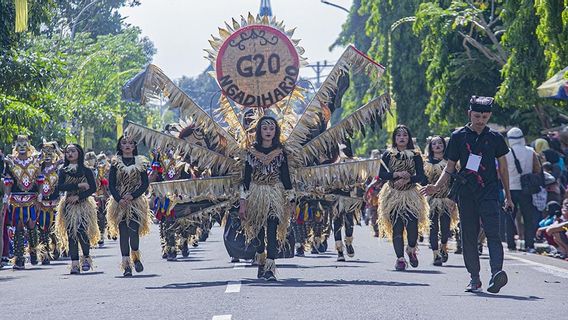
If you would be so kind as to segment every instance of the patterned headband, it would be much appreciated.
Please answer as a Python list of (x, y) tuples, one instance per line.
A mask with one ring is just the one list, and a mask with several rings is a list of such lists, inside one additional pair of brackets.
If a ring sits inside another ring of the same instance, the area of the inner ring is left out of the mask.
[(272, 119), (268, 118), (261, 120), (261, 125), (271, 125), (275, 126), (276, 124), (276, 122)]

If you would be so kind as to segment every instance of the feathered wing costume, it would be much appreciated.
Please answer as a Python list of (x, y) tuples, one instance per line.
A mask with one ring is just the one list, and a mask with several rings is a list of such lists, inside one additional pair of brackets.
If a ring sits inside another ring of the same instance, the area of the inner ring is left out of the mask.
[[(390, 96), (383, 95), (371, 101), (328, 129), (330, 115), (341, 107), (341, 97), (349, 85), (349, 76), (353, 73), (366, 73), (375, 80), (383, 74), (384, 68), (350, 45), (342, 55), (311, 101), (302, 106), (303, 113), (295, 114), (295, 104), (303, 102), (302, 90), (298, 87), (285, 99), (270, 108), (282, 129), (282, 149), (274, 154), (258, 155), (251, 151), (250, 130), (238, 120), (244, 118), (234, 111), (240, 106), (233, 106), (227, 98), (222, 95), (214, 118), (200, 108), (158, 68), (152, 65), (125, 86), (124, 96), (141, 104), (153, 103), (158, 96), (167, 99), (172, 108), (179, 108), (182, 119), (191, 118), (202, 131), (207, 140), (212, 141), (207, 146), (199, 145), (132, 123), (126, 129), (132, 138), (155, 148), (164, 148), (171, 144), (177, 146), (180, 153), (198, 167), (210, 170), (213, 177), (191, 180), (152, 183), (153, 192), (158, 196), (181, 195), (192, 202), (205, 197), (217, 203), (212, 210), (226, 210), (239, 199), (243, 182), (243, 169), (247, 163), (254, 168), (251, 186), (246, 194), (248, 198), (247, 215), (244, 231), (249, 242), (266, 222), (265, 214), (275, 215), (283, 222), (279, 228), (279, 239), (282, 239), (289, 222), (289, 197), (307, 196), (332, 201), (342, 208), (362, 205), (361, 199), (325, 194), (330, 190), (339, 188), (347, 189), (363, 185), (367, 178), (376, 174), (380, 164), (379, 160), (349, 162), (338, 164), (316, 166), (318, 155), (329, 154), (333, 148), (360, 133), (365, 133), (365, 127), (375, 129), (380, 127), (382, 118), (390, 106)], [(287, 156), (293, 190), (284, 193), (280, 183), (272, 178), (281, 159), (280, 151)], [(277, 28), (291, 37), (294, 30), (285, 30), (282, 22), (264, 17), (249, 17), (242, 19), (242, 25), (263, 24)], [(210, 41), (214, 50), (207, 51), (215, 69), (216, 51), (233, 29), (237, 29), (242, 26), (234, 20), (230, 30), (220, 29), (220, 37)], [(252, 127), (258, 119), (268, 111), (256, 108), (252, 113)]]
[[(126, 206), (120, 206), (113, 196), (109, 198), (106, 209), (107, 213), (107, 218), (109, 229), (109, 233), (113, 238), (119, 235), (119, 223), (124, 220), (128, 222), (135, 221), (139, 224), (139, 235), (143, 236), (149, 233), (152, 220), (152, 215), (149, 209), (148, 197), (143, 196), (134, 199)], [(116, 156), (111, 160), (112, 166), (115, 166), (117, 170), (117, 188), (120, 195), (122, 196), (128, 193), (132, 193), (139, 188), (142, 184), (140, 177), (141, 173), (146, 174), (146, 169), (148, 162), (144, 156), (135, 156), (135, 164), (131, 166), (126, 166), (123, 162), (121, 156)]]

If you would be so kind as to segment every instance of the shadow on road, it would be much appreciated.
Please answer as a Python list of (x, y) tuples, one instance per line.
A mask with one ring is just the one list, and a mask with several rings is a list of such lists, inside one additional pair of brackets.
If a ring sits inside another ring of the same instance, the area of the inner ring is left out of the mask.
[[(408, 269), (402, 272), (404, 273), (408, 273), (425, 274), (443, 274), (445, 273), (437, 270), (431, 270), (413, 269)], [(389, 270), (387, 271), (399, 273), (400, 271), (393, 270)]]
[[(295, 278), (283, 279), (276, 282), (267, 282), (263, 280), (253, 279), (245, 279), (241, 281), (242, 285), (254, 286), (258, 286), (262, 287), (266, 286), (283, 287), (332, 287), (353, 285), (374, 286), (398, 286), (402, 287), (409, 286), (429, 286), (428, 284), (418, 283), (409, 283), (390, 281), (364, 280), (325, 280), (321, 281), (309, 280), (302, 280)], [(159, 287), (146, 287), (146, 289), (194, 289), (210, 287), (226, 286), (228, 281), (214, 281), (212, 282), (201, 282), (177, 283), (169, 284)]]
[(478, 297), (482, 298), (499, 299), (505, 299), (523, 301), (534, 301), (543, 300), (545, 299), (537, 296), (519, 296), (511, 295), (495, 294), (491, 294), (484, 292), (480, 292), (482, 293), (470, 294), (449, 295), (445, 295), (443, 296), (454, 297)]
[(254, 286), (297, 287), (331, 287), (355, 285), (368, 286), (391, 286), (396, 287), (419, 286), (429, 286), (429, 284), (419, 283), (411, 283), (391, 281), (365, 280), (345, 280), (341, 279), (327, 280), (302, 280), (295, 278), (283, 279), (276, 282), (266, 282), (263, 280), (256, 280), (248, 279), (243, 281), (243, 284)]
[(130, 277), (119, 276), (115, 276), (115, 278), (119, 279), (140, 278), (149, 278), (160, 277), (160, 275), (156, 274), (136, 274)]

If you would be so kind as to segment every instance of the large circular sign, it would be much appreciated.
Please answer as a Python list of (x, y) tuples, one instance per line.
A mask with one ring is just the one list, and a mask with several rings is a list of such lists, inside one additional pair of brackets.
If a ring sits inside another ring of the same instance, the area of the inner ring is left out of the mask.
[(272, 27), (263, 25), (250, 25), (237, 30), (222, 43), (216, 61), (216, 70), (217, 80), (224, 94), (238, 104), (248, 107), (262, 107), (267, 108), (288, 96), (294, 90), (299, 72), (299, 56), (291, 40), (282, 32)]

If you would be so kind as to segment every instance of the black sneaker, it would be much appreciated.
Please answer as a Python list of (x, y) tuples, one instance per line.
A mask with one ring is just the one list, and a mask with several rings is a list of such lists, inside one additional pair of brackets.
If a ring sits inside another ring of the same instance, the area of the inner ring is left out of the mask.
[(197, 241), (192, 244), (192, 245), (194, 248), (199, 246), (199, 244)]
[(337, 262), (338, 260), (338, 262), (342, 262), (346, 261), (345, 256), (344, 258), (344, 253), (342, 252), (338, 252)]
[(132, 275), (132, 268), (129, 266), (124, 269), (124, 271), (123, 276), (126, 277), (131, 277)]
[(303, 246), (299, 246), (301, 247), (296, 248), (296, 254), (294, 254), (298, 257), (303, 257), (305, 256), (305, 252)]
[(412, 251), (414, 252), (407, 252), (407, 254), (409, 258), (409, 263), (413, 268), (417, 268), (419, 264), (419, 262), (417, 256), (416, 251)]
[(53, 252), (53, 260), (58, 260), (60, 257), (60, 251), (57, 249), (56, 248)]
[(264, 272), (264, 276), (263, 276), (266, 281), (272, 282), (277, 281), (277, 279), (273, 271), (272, 271), (269, 270)]
[(483, 253), (483, 244), (478, 244), (478, 249), (479, 255), (482, 255)]
[(311, 254), (319, 254), (319, 252), (317, 248), (316, 248), (314, 244), (311, 249)]
[(258, 265), (257, 278), (260, 279), (264, 277), (265, 272), (264, 271), (264, 267), (266, 266), (262, 265)]
[(461, 254), (463, 253), (463, 249), (461, 247), (457, 247), (454, 253), (455, 254)]
[(104, 240), (105, 239), (100, 238), (102, 239), (98, 241), (98, 244), (99, 248), (103, 248), (105, 243)]
[(168, 255), (168, 254), (162, 247), (162, 259), (167, 259)]
[(482, 283), (479, 281), (477, 281), (471, 280), (467, 287), (466, 287), (464, 291), (467, 292), (478, 293), (482, 292)]
[(25, 268), (25, 259), (23, 258), (16, 258), (16, 261), (14, 265), (13, 264), (13, 269), (16, 270), (24, 270)]
[(50, 264), (50, 260), (48, 258), (44, 258), (41, 263), (43, 265), (48, 265)]
[(448, 257), (448, 252), (446, 251), (440, 251), (441, 259), (442, 257), (442, 262), (445, 263), (448, 261), (449, 255)]
[(33, 252), (34, 253), (30, 253), (30, 262), (32, 265), (36, 265), (38, 264), (38, 260), (37, 253)]
[(496, 273), (491, 277), (487, 291), (494, 294), (499, 292), (501, 288), (505, 286), (507, 284), (508, 280), (507, 274), (503, 271), (501, 270)]
[(231, 263), (236, 263), (240, 262), (240, 259), (235, 257), (232, 257), (231, 259)]
[(167, 261), (177, 261), (177, 253), (175, 252), (171, 252), (167, 253)]
[(441, 255), (437, 255), (434, 259), (433, 264), (435, 266), (442, 266), (443, 264), (443, 259)]
[(134, 261), (135, 272), (136, 271), (138, 273), (142, 272), (144, 269), (143, 265), (140, 260), (136, 260), (138, 261)]
[(347, 256), (348, 255), (350, 257), (354, 257), (355, 253), (354, 248), (351, 244), (350, 244), (346, 245)]

